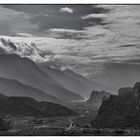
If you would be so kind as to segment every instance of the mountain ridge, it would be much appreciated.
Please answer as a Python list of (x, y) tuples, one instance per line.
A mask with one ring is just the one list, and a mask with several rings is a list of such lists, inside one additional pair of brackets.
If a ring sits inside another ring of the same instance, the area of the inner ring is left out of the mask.
[(51, 95), (61, 99), (62, 100), (67, 101), (69, 102), (73, 100), (81, 99), (83, 98), (79, 95), (60, 86), (58, 82), (53, 79), (53, 78), (41, 71), (35, 63), (31, 60), (27, 58), (22, 58), (16, 54), (1, 54), (0, 57), (0, 61), (1, 65), (0, 70), (0, 76), (5, 78), (14, 79), (15, 79), (24, 84), (32, 86), (37, 88)]
[(1, 77), (0, 78), (0, 91), (2, 94), (3, 92), (6, 97), (6, 95), (9, 96), (24, 96), (31, 97), (39, 101), (48, 101), (56, 103), (63, 104), (63, 105), (67, 103), (62, 102), (62, 101), (55, 97), (50, 95), (43, 91), (34, 87), (27, 85), (24, 84), (14, 79), (9, 79)]
[(77, 115), (77, 113), (76, 113), (70, 109), (65, 107), (61, 105), (48, 102), (40, 102), (35, 100), (35, 99), (28, 97), (20, 97), (10, 96), (12, 97), (5, 96), (1, 94), (0, 95), (0, 115), (4, 117), (10, 116), (19, 117), (51, 117), (62, 116)]

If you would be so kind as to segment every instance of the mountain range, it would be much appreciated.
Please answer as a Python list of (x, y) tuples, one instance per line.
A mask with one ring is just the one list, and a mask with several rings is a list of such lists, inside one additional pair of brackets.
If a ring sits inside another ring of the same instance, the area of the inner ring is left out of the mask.
[(70, 104), (71, 102), (76, 101), (83, 100), (84, 98), (88, 98), (92, 91), (96, 89), (109, 89), (109, 87), (97, 83), (88, 79), (81, 75), (76, 73), (69, 69), (61, 69), (61, 65), (60, 67), (57, 66), (55, 67), (53, 62), (53, 67), (48, 59), (54, 62), (56, 61), (53, 58), (53, 53), (45, 51), (40, 50), (34, 43), (28, 43), (16, 40), (6, 37), (1, 37), (0, 40), (0, 92), (6, 95), (11, 96), (24, 96), (31, 97), (39, 101), (47, 101), (64, 105)]
[(47, 101), (55, 103), (64, 104), (66, 104), (56, 97), (50, 95), (43, 91), (31, 86), (27, 85), (24, 84), (18, 81), (13, 79), (9, 79), (0, 77), (0, 93), (4, 93), (4, 95), (9, 96), (18, 96), (27, 97), (31, 97), (39, 101)]
[(0, 57), (0, 77), (6, 78), (9, 79), (14, 79), (24, 84), (35, 87), (45, 92), (46, 93), (48, 93), (53, 96), (60, 98), (65, 101), (68, 102), (74, 100), (79, 100), (83, 98), (79, 95), (60, 86), (58, 82), (56, 81), (50, 76), (40, 70), (34, 62), (27, 58), (22, 58), (19, 56), (15, 54), (5, 55), (6, 54), (1, 54)]

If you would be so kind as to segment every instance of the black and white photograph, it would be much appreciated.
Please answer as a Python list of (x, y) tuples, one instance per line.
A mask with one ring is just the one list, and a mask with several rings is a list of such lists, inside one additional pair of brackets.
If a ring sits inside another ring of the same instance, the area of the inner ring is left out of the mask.
[(27, 4), (29, 3), (22, 4), (18, 3), (14, 4), (4, 4), (0, 3), (0, 136), (140, 136), (140, 4), (94, 4), (90, 3), (86, 4), (71, 4), (67, 3), (61, 4)]

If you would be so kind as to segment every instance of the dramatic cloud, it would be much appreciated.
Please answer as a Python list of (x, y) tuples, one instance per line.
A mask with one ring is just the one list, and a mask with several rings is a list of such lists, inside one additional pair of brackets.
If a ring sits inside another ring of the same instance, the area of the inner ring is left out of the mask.
[[(18, 5), (14, 4), (16, 5), (2, 5), (3, 8), (8, 9), (12, 11), (14, 11), (18, 13), (23, 13), (30, 18), (27, 18), (29, 19), (24, 21), (26, 21), (33, 26), (36, 26), (37, 29), (36, 30), (34, 29), (35, 34), (43, 35), (47, 32), (43, 32), (50, 29), (53, 28), (67, 29), (82, 30), (86, 27), (96, 25), (104, 25), (105, 23), (102, 18), (89, 18), (85, 20), (82, 20), (81, 17), (86, 15), (93, 14), (104, 14), (109, 11), (101, 7), (98, 7), (90, 5)], [(28, 34), (30, 32), (31, 34), (31, 30), (28, 30)], [(65, 11), (63, 12), (59, 12), (60, 10)], [(19, 17), (22, 18), (22, 17), (23, 16)]]
[(74, 13), (73, 9), (68, 7), (64, 7), (60, 9), (60, 12), (64, 12), (71, 13), (71, 14)]
[[(39, 46), (35, 46), (37, 45), (31, 41), (33, 39), (29, 39), (26, 37), (15, 37), (1, 36), (0, 39), (0, 54), (12, 54), (12, 53), (20, 55), (22, 57), (27, 57), (38, 63), (48, 62), (52, 62), (54, 61), (55, 63), (55, 60), (53, 56), (54, 56), (53, 52), (52, 52), (48, 49), (40, 49), (40, 47)], [(31, 35), (30, 37), (32, 38)], [(39, 39), (38, 37), (37, 39)]]
[[(34, 42), (36, 47), (42, 51), (47, 52), (53, 52), (53, 59), (57, 60), (63, 67), (67, 67), (72, 69), (76, 71), (93, 80), (97, 80), (98, 82), (102, 82), (104, 76), (104, 82), (110, 84), (108, 76), (112, 75), (119, 75), (118, 77), (122, 76), (120, 68), (124, 72), (131, 68), (132, 71), (140, 65), (140, 9), (140, 5), (47, 5), (39, 6), (41, 5), (33, 6), (11, 6), (7, 7), (0, 7), (0, 13), (1, 11), (0, 20), (0, 30), (2, 35), (4, 33), (8, 35), (15, 32), (17, 37), (11, 39), (18, 40), (22, 42)], [(131, 78), (128, 79), (128, 85), (135, 80), (139, 80), (135, 78), (131, 81)], [(41, 62), (42, 57), (40, 55), (36, 55)], [(68, 10), (66, 10), (69, 6), (72, 10), (69, 9), (69, 13), (73, 13), (68, 15)], [(57, 12), (63, 7), (64, 12)], [(116, 86), (119, 86), (119, 79), (117, 83), (116, 81)], [(122, 83), (127, 81), (125, 81), (122, 77)], [(49, 55), (45, 55), (46, 58), (50, 57)], [(127, 75), (131, 75), (130, 70)], [(3, 49), (0, 51), (4, 51)]]

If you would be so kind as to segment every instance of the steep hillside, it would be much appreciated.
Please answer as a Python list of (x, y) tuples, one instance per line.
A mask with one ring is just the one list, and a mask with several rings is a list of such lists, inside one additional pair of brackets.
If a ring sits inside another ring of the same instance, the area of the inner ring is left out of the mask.
[(26, 97), (10, 97), (1, 95), (0, 98), (0, 115), (5, 116), (9, 115), (12, 116), (26, 116), (43, 117), (50, 117), (63, 116), (76, 115), (76, 113), (70, 109), (67, 108), (58, 104), (56, 104), (48, 102), (39, 102), (37, 101), (32, 98)]
[(34, 62), (27, 58), (22, 58), (19, 56), (15, 54), (8, 55), (2, 54), (0, 56), (0, 77), (8, 78), (11, 79), (15, 79), (23, 83), (24, 84), (32, 86), (44, 91), (52, 96), (58, 97), (59, 98), (63, 101), (70, 102), (73, 100), (81, 100), (82, 98), (81, 96), (60, 86), (61, 85), (50, 76), (40, 70)]
[(4, 95), (9, 96), (22, 96), (31, 97), (39, 101), (45, 101), (57, 103), (62, 104), (66, 104), (57, 98), (48, 94), (45, 92), (39, 89), (35, 88), (31, 86), (26, 85), (21, 83), (16, 80), (12, 79), (8, 79), (0, 77), (0, 93), (4, 93)]
[(85, 97), (90, 93), (91, 89), (92, 88), (88, 88), (90, 87), (86, 85), (89, 83), (86, 84), (86, 77), (85, 79), (85, 83), (76, 78), (77, 77), (73, 78), (74, 77), (70, 76), (63, 71), (59, 69), (55, 68), (51, 68), (50, 66), (43, 64), (38, 64), (41, 70), (45, 72), (45, 73), (49, 75), (54, 79), (59, 82), (62, 86), (71, 91), (80, 95), (80, 96)]

